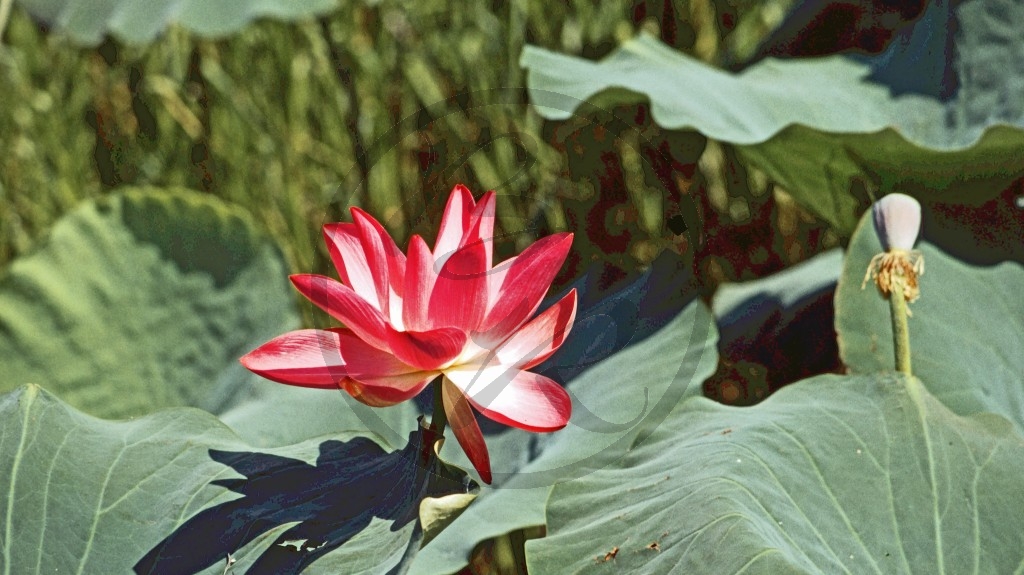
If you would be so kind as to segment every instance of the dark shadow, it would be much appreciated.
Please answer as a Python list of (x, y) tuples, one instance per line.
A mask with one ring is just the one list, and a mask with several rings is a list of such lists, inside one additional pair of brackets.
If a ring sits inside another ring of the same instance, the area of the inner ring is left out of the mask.
[(961, 84), (955, 69), (957, 61), (955, 38), (959, 28), (956, 9), (959, 4), (956, 0), (891, 2), (882, 0), (814, 0), (799, 3), (762, 43), (754, 57), (742, 63), (730, 66), (734, 69), (745, 68), (765, 58), (805, 58), (841, 54), (867, 64), (872, 70), (868, 80), (888, 87), (893, 96), (916, 94), (945, 102), (955, 98)]
[[(313, 465), (300, 460), (266, 453), (210, 450), (210, 457), (242, 474), (246, 478), (215, 481), (211, 484), (230, 489), (244, 497), (204, 510), (192, 517), (145, 555), (133, 568), (137, 574), (177, 574), (194, 573), (221, 562), (264, 533), (284, 524), (301, 522), (278, 537), (255, 562), (247, 574), (279, 574), (298, 573), (322, 556), (336, 549), (365, 528), (375, 518), (391, 522), (391, 531), (397, 531), (418, 518), (419, 503), (425, 497), (467, 492), (474, 486), (468, 476), (440, 462), (425, 445), (429, 430), (412, 432), (405, 450), (388, 453), (370, 439), (360, 437), (347, 441), (326, 440), (320, 444), (320, 454)], [(421, 531), (417, 524), (409, 546), (418, 548)]]
[(777, 274), (746, 284), (739, 284), (716, 294), (714, 305), (719, 333), (719, 366), (715, 374), (704, 383), (705, 396), (732, 405), (751, 405), (757, 403), (787, 384), (820, 374), (837, 372), (841, 367), (834, 324), (835, 316), (833, 300), (842, 265), (842, 253), (835, 249)]
[(922, 217), (922, 233), (925, 239), (953, 257), (972, 265), (991, 266), (1007, 261), (1024, 264), (1024, 222), (1024, 179), (1019, 179), (994, 198), (978, 205), (959, 203), (929, 202), (923, 204)]
[(941, 102), (947, 102), (955, 98), (960, 87), (960, 80), (955, 68), (957, 60), (955, 37), (959, 26), (953, 3), (948, 0), (928, 2), (924, 13), (917, 19), (897, 30), (885, 51), (878, 56), (863, 59), (873, 68), (869, 80), (887, 86), (893, 96), (912, 94), (933, 98)]
[(533, 370), (561, 382), (568, 382), (589, 367), (649, 337), (668, 323), (699, 295), (690, 260), (666, 249), (646, 271), (627, 275), (621, 279), (609, 281), (608, 277), (617, 277), (607, 269), (613, 267), (605, 263), (595, 264), (582, 276), (549, 301), (555, 301), (574, 287), (578, 292), (578, 310), (572, 334), (557, 352)]
[[(720, 339), (719, 343), (720, 369), (705, 384), (705, 396), (734, 405), (749, 405), (759, 402), (785, 385), (820, 374), (836, 372), (841, 366), (834, 323), (835, 315), (833, 301), (836, 286), (835, 282), (805, 295), (789, 306), (777, 297), (767, 294), (759, 294), (747, 300), (733, 313), (719, 319)], [(735, 389), (736, 397), (728, 397), (730, 385)]]
[(765, 58), (815, 57), (841, 53), (879, 54), (889, 46), (900, 29), (920, 18), (929, 4), (929, 0), (912, 0), (896, 2), (883, 0), (805, 0), (796, 4), (781, 22), (760, 44), (755, 55), (744, 64), (748, 65)]
[(156, 246), (163, 258), (173, 262), (184, 274), (198, 272), (208, 274), (219, 288), (231, 284), (251, 263), (264, 247), (265, 240), (251, 225), (236, 214), (210, 202), (198, 194), (170, 194), (136, 192), (121, 199), (122, 219), (125, 226), (139, 242)]

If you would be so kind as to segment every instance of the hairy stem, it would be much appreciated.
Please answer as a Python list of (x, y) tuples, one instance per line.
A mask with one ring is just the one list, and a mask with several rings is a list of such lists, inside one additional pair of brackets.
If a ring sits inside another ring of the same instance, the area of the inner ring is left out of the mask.
[(896, 371), (912, 376), (911, 359), (911, 353), (909, 332), (907, 303), (901, 285), (894, 285), (889, 297), (891, 315), (895, 361)]

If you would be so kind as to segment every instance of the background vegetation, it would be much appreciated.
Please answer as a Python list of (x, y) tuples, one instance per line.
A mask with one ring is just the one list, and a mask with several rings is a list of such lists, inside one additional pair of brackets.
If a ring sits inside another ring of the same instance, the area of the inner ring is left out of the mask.
[[(525, 42), (585, 57), (600, 57), (643, 26), (659, 33), (663, 41), (708, 61), (725, 64), (752, 53), (758, 41), (780, 21), (788, 2), (622, 2), (584, 0), (547, 6), (540, 3), (470, 1), (456, 11), (439, 1), (348, 3), (322, 19), (293, 25), (264, 20), (227, 39), (207, 39), (176, 29), (143, 48), (108, 38), (94, 48), (83, 48), (43, 30), (20, 9), (14, 9), (0, 56), (0, 91), (8, 96), (0, 114), (0, 264), (28, 250), (55, 220), (83, 199), (100, 196), (123, 185), (185, 186), (205, 191), (248, 208), (285, 249), (292, 269), (326, 272), (327, 260), (318, 231), (320, 223), (345, 219), (349, 205), (361, 205), (377, 215), (402, 242), (412, 233), (429, 233), (441, 199), (455, 182), (499, 191), (506, 253), (549, 230), (578, 229), (577, 259), (603, 259), (623, 270), (645, 265), (667, 246), (692, 256), (703, 246), (703, 278), (711, 283), (762, 275), (807, 257), (839, 239), (755, 173), (740, 166), (728, 146), (706, 145), (702, 137), (663, 137), (642, 106), (617, 111), (628, 125), (583, 121), (555, 130), (528, 107), (518, 58)], [(637, 127), (624, 145), (605, 135)], [(660, 178), (643, 178), (652, 168), (663, 172)]]

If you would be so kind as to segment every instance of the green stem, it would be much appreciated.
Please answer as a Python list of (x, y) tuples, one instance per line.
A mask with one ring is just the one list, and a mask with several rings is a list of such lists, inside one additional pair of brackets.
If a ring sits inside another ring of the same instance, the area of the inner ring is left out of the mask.
[(889, 297), (891, 315), (896, 371), (912, 376), (911, 361), (911, 353), (909, 332), (907, 303), (901, 285), (894, 285)]
[(524, 529), (516, 529), (508, 534), (508, 540), (512, 554), (513, 565), (516, 575), (524, 575), (528, 574), (525, 553), (525, 543), (526, 541)]
[(13, 3), (13, 0), (0, 0), (0, 42), (2, 42), (3, 35), (7, 25), (10, 15)]
[(442, 387), (444, 382), (441, 378), (433, 383), (434, 387), (433, 407), (431, 417), (430, 429), (435, 432), (438, 438), (442, 438), (447, 424), (447, 417), (443, 402), (443, 392)]

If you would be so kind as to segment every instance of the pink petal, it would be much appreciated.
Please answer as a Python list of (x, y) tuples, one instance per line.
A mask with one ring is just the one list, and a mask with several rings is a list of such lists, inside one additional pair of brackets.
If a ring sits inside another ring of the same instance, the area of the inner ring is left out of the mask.
[(350, 288), (328, 277), (312, 274), (299, 274), (290, 276), (293, 285), (308, 299), (352, 330), (355, 334), (376, 348), (388, 351), (386, 323), (380, 312)]
[(406, 272), (406, 256), (399, 248), (383, 226), (378, 221), (361, 210), (354, 208), (360, 215), (357, 221), (357, 225), (369, 225), (380, 239), (387, 262), (389, 289), (389, 306), (399, 305), (399, 309), (391, 309), (391, 318), (401, 318), (400, 308), (404, 290), (404, 280)]
[(390, 352), (373, 347), (360, 338), (357, 334), (347, 329), (333, 328), (328, 331), (338, 334), (338, 339), (341, 352), (346, 364), (347, 375), (362, 382), (381, 385), (381, 380), (385, 380), (399, 376), (422, 374), (421, 370), (402, 361)]
[(468, 245), (478, 241), (482, 241), (486, 251), (486, 263), (487, 269), (491, 269), (493, 254), (493, 232), (495, 216), (495, 195), (494, 191), (488, 191), (481, 199), (471, 214), (468, 227), (461, 241), (460, 246)]
[(347, 376), (347, 369), (340, 350), (340, 341), (337, 333), (333, 331), (305, 329), (286, 333), (271, 340), (239, 359), (242, 365), (258, 375), (276, 382), (305, 387), (326, 388), (337, 388), (339, 382)]
[(328, 330), (302, 330), (285, 334), (270, 341), (242, 358), (243, 365), (257, 374), (272, 380), (293, 385), (322, 388), (341, 388), (363, 403), (376, 407), (393, 405), (415, 397), (439, 372), (422, 371), (406, 364), (391, 354), (370, 346), (349, 330), (335, 328)]
[(468, 401), (458, 388), (445, 378), (441, 381), (442, 389), (442, 398), (449, 425), (460, 445), (485, 483), (490, 484), (492, 480), (488, 450), (482, 434)]
[(434, 260), (424, 240), (419, 236), (413, 236), (410, 241), (404, 286), (402, 317), (404, 328), (408, 330), (423, 331), (431, 328), (428, 318), (429, 301), (436, 277), (433, 269)]
[(442, 217), (441, 223), (433, 254), (435, 260), (444, 260), (459, 248), (466, 231), (469, 227), (471, 214), (476, 205), (471, 192), (464, 186), (460, 184), (453, 188)]
[(356, 225), (349, 223), (324, 224), (322, 231), (333, 263), (338, 272), (340, 280), (351, 288), (362, 298), (379, 310), (384, 309), (377, 294), (376, 285), (365, 256), (359, 234), (356, 229)]
[(488, 309), (490, 310), (499, 299), (500, 290), (509, 271), (514, 264), (518, 256), (513, 256), (493, 267), (488, 272)]
[(340, 387), (361, 402), (374, 407), (390, 406), (411, 399), (417, 395), (440, 373), (436, 371), (423, 371), (407, 364), (389, 353), (373, 348), (346, 330), (341, 330), (341, 346), (347, 360), (348, 379), (340, 383)]
[(529, 431), (540, 432), (554, 431), (565, 427), (571, 415), (571, 401), (566, 391), (554, 381), (542, 375), (508, 366), (498, 366), (483, 368), (467, 366), (445, 371), (445, 375), (466, 395), (472, 405), (484, 415), (494, 421)]
[(427, 370), (436, 370), (455, 359), (461, 352), (468, 338), (465, 332), (456, 328), (440, 328), (421, 332), (388, 330), (387, 339), (390, 349), (402, 361), (417, 368)]
[(359, 208), (353, 207), (351, 211), (356, 228), (370, 272), (372, 276), (378, 300), (382, 305), (381, 310), (388, 318), (390, 303), (390, 266), (386, 251), (385, 244), (377, 230), (379, 223), (371, 216)]
[(574, 288), (563, 298), (515, 332), (496, 352), (497, 363), (514, 366), (520, 369), (529, 369), (541, 363), (551, 355), (561, 346), (572, 327), (577, 309), (577, 295)]
[(390, 354), (370, 346), (349, 330), (336, 328), (328, 330), (301, 330), (287, 333), (268, 342), (241, 358), (241, 363), (254, 373), (277, 382), (306, 387), (344, 389), (360, 401), (373, 406), (391, 405), (415, 397), (439, 372), (421, 371), (402, 362)]
[(478, 328), (487, 310), (487, 281), (486, 250), (483, 242), (477, 241), (458, 250), (445, 261), (438, 275), (430, 297), (429, 308), (429, 322), (435, 326), (456, 327), (468, 332)]
[(440, 373), (419, 371), (413, 373), (397, 375), (376, 377), (365, 377), (361, 379), (346, 379), (338, 385), (357, 400), (372, 407), (385, 407), (397, 404), (411, 399), (420, 393)]
[(531, 245), (519, 255), (507, 271), (503, 282), (498, 292), (496, 301), (491, 304), (481, 330), (489, 340), (498, 341), (505, 339), (535, 312), (568, 253), (573, 237), (571, 233), (561, 233), (542, 238)]

